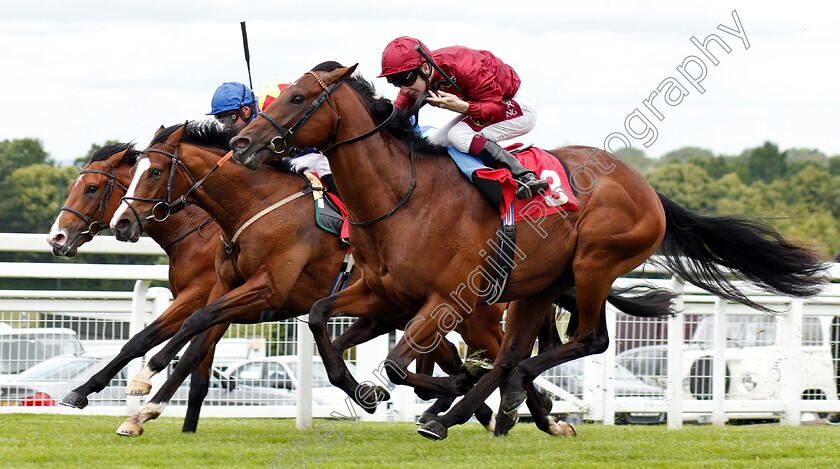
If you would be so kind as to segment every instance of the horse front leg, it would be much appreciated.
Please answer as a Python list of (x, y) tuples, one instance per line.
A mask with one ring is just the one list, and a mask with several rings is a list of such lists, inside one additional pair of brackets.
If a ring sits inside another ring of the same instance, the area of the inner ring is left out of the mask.
[(88, 405), (88, 396), (105, 388), (112, 379), (133, 359), (141, 357), (153, 348), (173, 336), (180, 328), (187, 317), (206, 303), (209, 292), (203, 288), (191, 288), (182, 292), (165, 311), (162, 315), (133, 337), (123, 346), (117, 356), (84, 383), (67, 394), (61, 401), (62, 405), (82, 409)]
[[(399, 307), (373, 293), (362, 279), (342, 291), (314, 303), (309, 313), (309, 326), (326, 369), (330, 383), (343, 390), (348, 396), (368, 413), (374, 413), (379, 402), (390, 400), (390, 394), (382, 387), (365, 383), (359, 384), (349, 371), (340, 351), (333, 346), (327, 327), (328, 320), (339, 315), (364, 318), (396, 316), (401, 312)], [(345, 335), (344, 342), (349, 344), (355, 340)], [(368, 334), (360, 326), (359, 331)]]
[(166, 381), (148, 403), (136, 413), (125, 420), (115, 433), (124, 436), (140, 436), (144, 430), (143, 426), (146, 421), (157, 418), (162, 412), (179, 387), (190, 373), (197, 369), (199, 364), (206, 364), (205, 369), (195, 372), (191, 384), (188, 414), (184, 424), (186, 428), (192, 412), (194, 422), (191, 431), (195, 430), (201, 405), (208, 389), (214, 346), (226, 332), (231, 323), (225, 323), (216, 326), (196, 336)]
[[(194, 313), (184, 322), (180, 330), (174, 335), (163, 349), (154, 356), (149, 361), (131, 381), (126, 390), (127, 395), (147, 395), (151, 388), (151, 378), (165, 368), (183, 346), (194, 336), (216, 325), (230, 322), (247, 324), (259, 321), (259, 312), (265, 310), (276, 310), (283, 302), (283, 298), (270, 282), (271, 275), (263, 273), (253, 276), (240, 286), (228, 291), (226, 286), (217, 283), (210, 298), (219, 298)], [(217, 296), (220, 292), (224, 295)]]

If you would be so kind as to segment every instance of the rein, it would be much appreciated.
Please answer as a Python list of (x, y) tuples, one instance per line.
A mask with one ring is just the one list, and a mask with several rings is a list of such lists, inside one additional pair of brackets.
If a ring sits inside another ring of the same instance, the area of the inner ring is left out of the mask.
[[(344, 82), (340, 81), (327, 86), (314, 71), (306, 72), (313, 77), (323, 89), (321, 93), (310, 105), (301, 116), (290, 128), (286, 129), (263, 111), (257, 114), (265, 119), (277, 129), (281, 134), (271, 139), (267, 148), (276, 153), (286, 152), (292, 155), (303, 152), (300, 148), (294, 147), (289, 144), (287, 139), (312, 116), (317, 109), (326, 101), (336, 114), (337, 118), (335, 127), (327, 142), (334, 140), (338, 133), (341, 120), (340, 115), (331, 101), (329, 96)], [(389, 211), (383, 215), (363, 222), (356, 222), (348, 219), (349, 224), (355, 226), (368, 226), (388, 218), (406, 203), (416, 186), (417, 181), (414, 151), (410, 147), (409, 151), (412, 170), (412, 181), (408, 190), (401, 200)], [(364, 140), (378, 133), (393, 121), (398, 112), (397, 107), (392, 105), (392, 110), (389, 116), (372, 129), (362, 134), (336, 143), (330, 144), (319, 150), (323, 154), (339, 146)], [(278, 139), (283, 143), (280, 147), (275, 143)]]
[[(119, 186), (123, 191), (127, 191), (127, 187), (116, 181), (116, 167), (109, 173), (104, 171), (88, 169), (80, 171), (80, 174), (102, 174), (108, 177), (108, 182), (100, 200), (90, 216), (86, 216), (79, 211), (69, 206), (62, 206), (59, 211), (66, 211), (75, 215), (81, 219), (84, 223), (88, 225), (88, 230), (80, 233), (80, 235), (85, 235), (94, 236), (101, 231), (103, 216), (108, 204), (108, 200), (113, 191), (115, 185)], [(96, 222), (91, 220), (98, 209), (100, 214)]]

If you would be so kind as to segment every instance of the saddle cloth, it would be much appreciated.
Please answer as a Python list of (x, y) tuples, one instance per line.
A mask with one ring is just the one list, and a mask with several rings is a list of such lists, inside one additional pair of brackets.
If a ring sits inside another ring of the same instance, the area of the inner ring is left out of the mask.
[[(535, 146), (513, 154), (525, 168), (535, 171), (538, 176), (549, 183), (549, 190), (537, 195), (531, 200), (515, 199), (517, 184), (508, 169), (498, 169), (488, 166), (482, 158), (463, 153), (449, 145), (448, 152), (459, 168), (499, 210), (502, 220), (506, 217), (512, 208), (515, 221), (531, 220), (566, 211), (576, 211), (579, 207), (579, 202), (569, 180), (568, 170), (563, 162), (552, 154)], [(514, 153), (522, 144), (515, 144), (505, 148)]]

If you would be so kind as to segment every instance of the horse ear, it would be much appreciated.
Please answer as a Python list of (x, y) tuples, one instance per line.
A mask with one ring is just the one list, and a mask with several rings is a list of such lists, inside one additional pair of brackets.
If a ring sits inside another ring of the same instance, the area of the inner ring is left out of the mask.
[(161, 133), (161, 132), (165, 130), (165, 128), (162, 124), (156, 132), (155, 130), (154, 136), (157, 137), (157, 135)]
[(331, 84), (342, 81), (346, 79), (352, 75), (355, 71), (359, 63), (357, 63), (350, 67), (337, 69), (329, 73), (325, 81)]

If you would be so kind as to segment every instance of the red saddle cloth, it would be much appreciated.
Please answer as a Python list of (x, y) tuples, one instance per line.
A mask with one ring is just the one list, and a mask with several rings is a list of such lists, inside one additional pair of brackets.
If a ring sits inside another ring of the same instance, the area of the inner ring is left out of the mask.
[[(566, 169), (558, 158), (542, 149), (535, 147), (513, 154), (525, 168), (535, 171), (539, 178), (546, 180), (549, 184), (549, 189), (529, 200), (523, 200), (515, 198), (515, 194), (518, 184), (512, 177), (510, 171), (506, 169), (479, 169), (475, 171), (475, 175), (485, 179), (496, 180), (502, 187), (503, 202), (501, 208), (501, 218), (504, 219), (510, 211), (512, 202), (514, 221), (521, 221), (532, 220), (567, 211), (576, 211), (579, 207), (579, 203), (571, 187)], [(523, 144), (515, 144), (505, 148), (509, 151), (519, 148)]]

